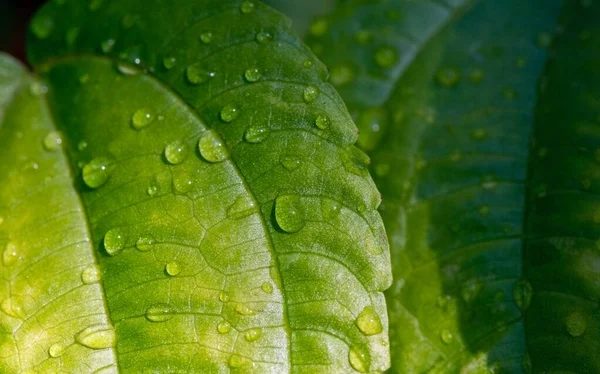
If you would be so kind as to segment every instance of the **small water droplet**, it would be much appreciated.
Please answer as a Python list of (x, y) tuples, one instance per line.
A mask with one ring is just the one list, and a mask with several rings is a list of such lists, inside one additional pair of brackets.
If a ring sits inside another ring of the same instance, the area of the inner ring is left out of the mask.
[(472, 70), (469, 75), (469, 78), (472, 83), (481, 83), (485, 77), (485, 74), (483, 70), (479, 68), (476, 68)]
[(488, 134), (486, 130), (482, 128), (480, 128), (473, 130), (471, 133), (471, 137), (472, 139), (480, 141), (485, 139), (486, 137), (487, 139)]
[(159, 187), (155, 184), (150, 184), (152, 185), (148, 186), (147, 191), (146, 189), (147, 194), (151, 197), (156, 196), (159, 190)]
[(396, 63), (398, 59), (397, 50), (391, 47), (381, 47), (376, 51), (375, 56), (375, 60), (378, 65), (382, 68), (389, 68), (393, 67)]
[(205, 44), (209, 44), (212, 42), (214, 37), (212, 32), (208, 31), (207, 32), (203, 32), (200, 36), (200, 40)]
[(265, 140), (270, 134), (270, 128), (260, 125), (249, 126), (244, 135), (244, 138), (247, 142), (252, 143), (259, 143)]
[(92, 264), (91, 264), (84, 268), (84, 269), (81, 274), (81, 279), (84, 284), (92, 284), (100, 282), (102, 278), (102, 273), (100, 269), (96, 265)]
[(272, 294), (273, 292), (273, 287), (271, 283), (269, 282), (264, 282), (261, 286), (262, 291), (268, 294)]
[(245, 340), (249, 342), (253, 342), (259, 339), (262, 335), (262, 329), (258, 328), (252, 328), (248, 330), (244, 333)]
[(256, 314), (256, 312), (248, 307), (246, 304), (241, 303), (237, 303), (235, 309), (236, 313), (237, 313), (244, 316), (251, 316)]
[(545, 49), (550, 47), (553, 41), (553, 35), (548, 32), (540, 32), (537, 36), (537, 43), (538, 47)]
[(354, 346), (350, 348), (349, 353), (348, 359), (351, 366), (356, 370), (362, 373), (365, 373), (369, 371), (369, 365), (370, 367), (368, 356), (364, 351), (357, 347)]
[(198, 146), (201, 156), (207, 161), (213, 163), (221, 162), (225, 160), (228, 156), (228, 152), (223, 142), (213, 130), (209, 130), (202, 134), (199, 140)]
[(524, 279), (520, 279), (514, 283), (513, 288), (513, 298), (515, 303), (523, 313), (527, 310), (530, 304), (533, 292), (532, 286), (528, 281)]
[(321, 199), (321, 210), (323, 218), (327, 221), (337, 218), (340, 214), (342, 206), (340, 202), (327, 198)]
[(258, 81), (261, 77), (261, 74), (258, 68), (249, 68), (251, 69), (247, 69), (244, 73), (245, 80), (251, 83)]
[(103, 324), (96, 324), (88, 327), (76, 334), (75, 341), (79, 344), (92, 349), (103, 349), (113, 347), (115, 346), (116, 338), (114, 329), (110, 326)]
[(273, 40), (273, 36), (271, 33), (263, 31), (262, 31), (257, 34), (256, 39), (259, 43), (265, 43), (269, 42)]
[(180, 274), (181, 270), (180, 266), (178, 262), (173, 261), (166, 264), (165, 268), (165, 272), (169, 275), (172, 276), (176, 276)]
[(230, 298), (227, 292), (223, 290), (221, 290), (219, 294), (219, 299), (221, 302), (225, 302), (229, 301)]
[(319, 94), (319, 90), (317, 87), (313, 86), (308, 86), (304, 89), (303, 96), (304, 100), (306, 103), (310, 103), (314, 101), (318, 96)]
[(461, 77), (461, 73), (455, 68), (450, 67), (446, 67), (439, 70), (436, 74), (436, 80), (439, 85), (446, 88), (451, 88), (456, 86), (460, 81)]
[(5, 248), (3, 252), (3, 257), (2, 255), (3, 262), (6, 267), (9, 267), (15, 264), (19, 258), (19, 254), (17, 246), (13, 243), (8, 243)]
[(121, 252), (124, 248), (127, 242), (127, 236), (125, 232), (120, 228), (112, 228), (105, 234), (103, 242), (104, 242), (104, 247), (106, 251), (110, 256), (114, 256)]
[(306, 68), (308, 68), (312, 67), (313, 64), (312, 61), (308, 60), (306, 60), (303, 62), (303, 66)]
[(108, 39), (106, 40), (101, 42), (100, 47), (102, 52), (106, 54), (110, 52), (113, 48), (116, 42), (114, 39)]
[(253, 365), (252, 364), (251, 360), (245, 357), (236, 354), (232, 354), (230, 358), (228, 363), (230, 367), (234, 368), (238, 368), (245, 367)]
[(329, 23), (327, 19), (323, 18), (316, 18), (311, 24), (309, 29), (309, 33), (313, 36), (318, 37), (325, 35), (328, 29), (329, 25)]
[(315, 125), (319, 128), (325, 130), (323, 129), (327, 129), (330, 125), (330, 121), (328, 117), (324, 115), (318, 115), (315, 121)]
[(295, 156), (291, 155), (282, 155), (280, 158), (280, 162), (284, 168), (288, 170), (289, 171), (293, 171), (297, 169), (301, 166), (302, 162), (301, 159)]
[(100, 157), (94, 159), (85, 165), (82, 172), (83, 180), (87, 186), (94, 189), (98, 188), (106, 183), (108, 179), (110, 174), (111, 162), (108, 158), (104, 157)]
[(461, 296), (464, 301), (468, 304), (472, 302), (479, 295), (483, 288), (483, 283), (475, 279), (470, 279), (462, 284), (461, 289)]
[(194, 184), (194, 182), (190, 175), (183, 173), (179, 173), (175, 175), (174, 174), (172, 182), (172, 186), (175, 192), (179, 194), (184, 194), (191, 190)]
[(236, 198), (234, 203), (227, 209), (227, 217), (231, 219), (240, 219), (249, 216), (253, 214), (257, 211), (255, 202), (249, 197), (245, 195), (241, 195)]
[(80, 152), (84, 151), (88, 146), (88, 144), (85, 140), (81, 140), (83, 141), (78, 142), (77, 146), (77, 150)]
[(9, 316), (22, 320), (25, 319), (25, 313), (20, 303), (13, 297), (4, 299), (0, 303), (0, 310)]
[(205, 83), (214, 78), (216, 74), (214, 72), (204, 69), (200, 63), (196, 63), (191, 65), (186, 68), (186, 77), (189, 83), (196, 85), (199, 85)]
[(440, 337), (443, 343), (447, 344), (451, 344), (454, 340), (454, 336), (453, 335), (449, 330), (445, 329), (443, 329), (440, 333)]
[(170, 164), (175, 165), (182, 163), (186, 159), (188, 155), (188, 148), (186, 144), (181, 141), (177, 140), (170, 143), (165, 147), (164, 154), (166, 159)]
[(286, 232), (293, 233), (300, 231), (305, 226), (305, 215), (304, 208), (299, 197), (294, 195), (285, 195), (276, 197), (275, 208), (275, 218), (279, 227)]
[(37, 81), (33, 81), (30, 85), (29, 87), (29, 91), (32, 95), (37, 97), (46, 94), (48, 90), (47, 86)]
[(347, 65), (339, 65), (332, 68), (330, 72), (330, 76), (329, 79), (331, 83), (335, 86), (341, 86), (349, 83), (354, 79), (355, 75), (354, 69)]
[(222, 321), (220, 321), (217, 326), (217, 329), (220, 334), (225, 334), (229, 333), (232, 329), (232, 327), (230, 323), (224, 320)]
[(566, 320), (566, 324), (567, 330), (570, 335), (574, 337), (580, 337), (586, 332), (587, 328), (587, 317), (583, 314), (579, 312), (573, 312), (568, 315)]
[(170, 305), (164, 303), (161, 303), (150, 306), (146, 311), (145, 316), (148, 321), (153, 322), (165, 322), (169, 320), (173, 317), (173, 313), (171, 309)]
[(59, 343), (54, 343), (49, 347), (48, 352), (49, 356), (53, 358), (55, 358), (59, 357), (63, 355), (65, 351), (65, 347), (63, 344)]
[(252, 13), (255, 9), (256, 6), (254, 2), (249, 0), (244, 0), (246, 1), (243, 1), (240, 7), (240, 9), (243, 14), (247, 14)]
[(139, 109), (132, 115), (131, 122), (133, 127), (138, 130), (148, 126), (152, 121), (154, 116), (153, 115), (151, 111), (145, 108), (141, 108), (143, 109)]
[(152, 237), (146, 236), (140, 236), (136, 242), (136, 248), (140, 251), (145, 252), (151, 250), (154, 244), (154, 240)]
[(232, 104), (227, 104), (222, 108), (220, 112), (220, 116), (221, 120), (227, 123), (230, 123), (235, 120), (239, 117), (240, 113), (239, 109), (234, 105)]
[(168, 56), (163, 58), (163, 65), (165, 69), (169, 70), (173, 68), (175, 66), (176, 62), (176, 58), (171, 56)]
[(45, 13), (38, 13), (38, 15), (34, 17), (30, 24), (31, 30), (36, 37), (40, 39), (47, 39), (53, 31), (54, 27), (54, 21), (51, 16)]
[(373, 335), (379, 334), (383, 331), (383, 327), (379, 316), (376, 312), (372, 306), (366, 306), (363, 310), (358, 316), (355, 321), (356, 325), (362, 333), (368, 336)]
[(44, 137), (43, 142), (43, 147), (48, 151), (54, 151), (58, 150), (61, 146), (63, 141), (61, 136), (59, 132), (55, 131), (51, 131)]

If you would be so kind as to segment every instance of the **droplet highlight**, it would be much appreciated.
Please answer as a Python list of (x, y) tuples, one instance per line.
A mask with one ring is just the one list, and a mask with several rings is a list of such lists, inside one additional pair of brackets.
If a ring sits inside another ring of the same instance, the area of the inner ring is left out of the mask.
[(161, 303), (149, 307), (146, 311), (145, 316), (148, 321), (160, 323), (161, 322), (165, 322), (169, 320), (173, 317), (173, 312), (172, 314), (171, 307), (167, 304)]
[(209, 130), (202, 134), (199, 140), (198, 146), (201, 156), (207, 161), (213, 163), (217, 163), (226, 160), (228, 156), (228, 152), (223, 142), (217, 134), (213, 130)]
[(125, 232), (120, 228), (115, 228), (110, 230), (105, 234), (104, 239), (104, 247), (106, 251), (110, 256), (114, 256), (121, 252), (124, 248), (127, 242), (127, 237)]
[(109, 170), (111, 165), (111, 161), (107, 158), (103, 157), (99, 157), (94, 159), (85, 165), (83, 168), (82, 176), (85, 184), (89, 187), (94, 189), (102, 186), (108, 181), (109, 177)]
[(355, 321), (356, 325), (363, 334), (368, 336), (373, 335), (379, 334), (383, 331), (383, 327), (379, 316), (376, 312), (372, 306), (366, 306), (363, 310), (358, 316)]
[(278, 226), (287, 233), (294, 233), (299, 231), (306, 225), (304, 208), (299, 197), (294, 195), (285, 195), (277, 197), (275, 204), (275, 216)]
[(91, 349), (102, 349), (114, 347), (116, 342), (116, 335), (114, 329), (110, 326), (102, 324), (98, 324), (87, 327), (75, 335), (75, 341), (79, 344)]
[(182, 163), (187, 158), (188, 154), (188, 148), (186, 144), (181, 141), (177, 140), (168, 144), (165, 148), (164, 153), (165, 158), (169, 164), (176, 165)]

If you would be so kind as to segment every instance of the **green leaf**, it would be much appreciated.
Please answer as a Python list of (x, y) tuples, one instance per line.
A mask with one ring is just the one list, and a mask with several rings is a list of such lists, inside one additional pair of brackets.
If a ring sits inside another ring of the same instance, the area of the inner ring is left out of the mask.
[(300, 36), (304, 36), (308, 31), (311, 22), (315, 17), (323, 15), (331, 11), (336, 0), (305, 0), (301, 1), (285, 0), (265, 0), (264, 2), (290, 17), (293, 21), (292, 28)]
[[(39, 78), (24, 77), (1, 125), (2, 160), (0, 201), (5, 219), (0, 234), (7, 252), (1, 273), (7, 275), (1, 294), (9, 306), (23, 304), (21, 311), (0, 315), (2, 372), (175, 372), (315, 372), (383, 371), (390, 365), (386, 307), (382, 292), (391, 284), (388, 244), (377, 208), (381, 199), (368, 173), (366, 156), (354, 146), (357, 131), (339, 96), (325, 81), (325, 68), (290, 32), (288, 20), (259, 2), (208, 0), (191, 2), (182, 0), (65, 2), (56, 0), (46, 5), (32, 20), (28, 54)], [(11, 81), (2, 88), (10, 102)]]

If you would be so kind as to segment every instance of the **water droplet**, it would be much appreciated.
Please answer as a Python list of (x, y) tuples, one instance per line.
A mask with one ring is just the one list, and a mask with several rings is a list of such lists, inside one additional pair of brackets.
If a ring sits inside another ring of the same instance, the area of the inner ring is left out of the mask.
[(31, 30), (36, 37), (40, 39), (45, 39), (49, 37), (52, 32), (54, 28), (54, 20), (48, 14), (42, 13), (38, 13), (38, 15), (34, 17), (30, 24)]
[(29, 89), (30, 93), (34, 96), (40, 96), (46, 94), (48, 90), (47, 86), (37, 81), (34, 81), (30, 84)]
[[(122, 74), (128, 76), (132, 76), (139, 75), (142, 71), (124, 62), (120, 61), (116, 63), (116, 65), (117, 71)], [(139, 60), (136, 61), (139, 63)]]
[(65, 42), (66, 40), (67, 45), (71, 46), (74, 44), (76, 40), (79, 35), (80, 29), (76, 27), (72, 27), (67, 30), (65, 37)]
[(318, 115), (315, 121), (315, 125), (319, 128), (325, 130), (323, 129), (327, 129), (330, 125), (330, 121), (328, 117), (324, 115)]
[(184, 194), (191, 190), (194, 184), (194, 182), (190, 175), (183, 173), (179, 173), (173, 176), (172, 185), (176, 193), (180, 194)]
[(92, 264), (91, 264), (84, 268), (84, 269), (81, 274), (81, 279), (84, 284), (92, 284), (100, 282), (102, 278), (102, 273), (100, 269), (96, 265)]
[(312, 61), (308, 60), (306, 60), (303, 62), (303, 66), (306, 68), (308, 68), (312, 67), (313, 64)]
[(87, 327), (75, 335), (75, 341), (79, 344), (92, 349), (103, 349), (113, 347), (115, 346), (116, 336), (114, 329), (110, 326), (102, 324), (98, 324)]
[(491, 210), (489, 206), (485, 205), (481, 205), (483, 206), (478, 207), (478, 213), (483, 216), (485, 216), (489, 215)]
[(181, 270), (181, 269), (178, 263), (173, 261), (166, 264), (165, 269), (166, 273), (171, 276), (176, 276), (180, 274)]
[(366, 353), (357, 347), (354, 346), (350, 348), (349, 353), (348, 359), (351, 366), (356, 370), (362, 373), (365, 373), (369, 371), (369, 366), (370, 366), (368, 357)]
[(229, 333), (232, 329), (232, 327), (230, 323), (224, 320), (220, 322), (219, 322), (217, 326), (217, 329), (220, 334), (225, 334)]
[(227, 209), (227, 217), (231, 219), (240, 219), (251, 215), (256, 212), (256, 205), (254, 201), (250, 197), (246, 195), (241, 195), (236, 198), (234, 203)]
[(205, 44), (210, 44), (213, 40), (213, 33), (208, 31), (209, 32), (205, 32), (200, 35), (200, 40)]
[(9, 267), (15, 264), (19, 258), (19, 254), (17, 246), (13, 243), (8, 243), (5, 248), (3, 252), (3, 257), (2, 255), (3, 262), (6, 267)]
[(381, 255), (384, 251), (384, 250), (376, 241), (373, 236), (369, 235), (365, 240), (366, 249), (369, 254), (372, 255)]
[(175, 66), (176, 62), (176, 58), (171, 56), (168, 56), (163, 58), (163, 65), (165, 69), (169, 70), (173, 68)]
[(89, 7), (90, 10), (93, 11), (94, 11), (100, 8), (102, 5), (104, 1), (105, 0), (91, 0)]
[(43, 147), (48, 151), (54, 151), (58, 150), (61, 146), (63, 141), (61, 135), (56, 131), (51, 131), (44, 137), (43, 142)]
[(328, 29), (329, 25), (327, 19), (323, 18), (318, 18), (312, 22), (309, 29), (309, 33), (313, 36), (318, 37), (325, 35)]
[(368, 336), (373, 335), (379, 334), (383, 331), (383, 327), (379, 316), (376, 312), (372, 306), (366, 306), (363, 310), (358, 316), (355, 321), (356, 325), (362, 333)]
[(84, 151), (88, 146), (88, 144), (84, 139), (77, 144), (77, 150), (80, 152)]
[(250, 359), (241, 356), (236, 354), (232, 354), (230, 358), (228, 363), (230, 367), (234, 368), (238, 368), (242, 367), (251, 366), (252, 363)]
[(478, 68), (476, 68), (472, 70), (469, 75), (469, 78), (472, 83), (481, 83), (483, 80), (485, 76), (485, 74), (483, 70)]
[(227, 150), (223, 142), (213, 130), (209, 130), (202, 134), (199, 140), (198, 146), (201, 155), (206, 161), (214, 163), (221, 162), (225, 160), (228, 156)]
[(464, 301), (468, 304), (472, 302), (479, 295), (483, 288), (483, 283), (475, 279), (470, 279), (463, 283), (461, 287), (461, 296)]
[(376, 51), (375, 56), (375, 60), (378, 65), (382, 68), (389, 68), (393, 67), (396, 63), (398, 58), (397, 51), (390, 47), (381, 47)]
[(338, 217), (339, 217), (341, 211), (342, 205), (337, 201), (325, 198), (321, 200), (321, 210), (323, 218), (327, 221), (329, 221)]
[(136, 248), (140, 251), (145, 252), (151, 250), (154, 244), (154, 240), (152, 237), (146, 236), (140, 236), (136, 242)]
[(355, 73), (351, 66), (344, 65), (339, 65), (332, 68), (331, 70), (329, 79), (332, 84), (336, 86), (341, 86), (345, 84), (349, 83), (354, 79)]
[(269, 282), (264, 282), (261, 286), (262, 291), (268, 294), (272, 294), (273, 292), (273, 287), (271, 283)]
[(0, 303), (0, 310), (6, 314), (14, 318), (21, 319), (21, 320), (25, 319), (25, 313), (20, 303), (14, 298), (9, 298), (3, 299)]
[(148, 186), (147, 191), (146, 189), (147, 194), (151, 197), (155, 196), (158, 192), (159, 191), (159, 187), (155, 184), (150, 184), (152, 185)]
[(471, 137), (472, 139), (480, 141), (485, 139), (486, 137), (487, 139), (488, 134), (486, 130), (482, 128), (480, 128), (473, 130), (471, 133)]
[(219, 294), (219, 299), (221, 302), (225, 302), (229, 301), (230, 298), (227, 292), (223, 290), (221, 290)]
[(108, 39), (106, 40), (101, 42), (100, 47), (102, 52), (106, 54), (110, 52), (113, 48), (115, 44), (116, 43), (114, 39)]
[(340, 148), (339, 151), (340, 158), (343, 166), (346, 171), (355, 175), (362, 177), (368, 177), (369, 173), (368, 168), (370, 161), (369, 157), (363, 152), (354, 146), (350, 146), (344, 149)]
[(186, 77), (189, 83), (196, 85), (199, 85), (207, 82), (211, 79), (215, 77), (215, 73), (211, 71), (205, 70), (200, 63), (196, 63), (191, 65), (186, 68)]
[(109, 177), (109, 173), (111, 165), (110, 159), (104, 157), (100, 157), (94, 159), (85, 165), (82, 173), (83, 179), (86, 185), (91, 188), (98, 188), (106, 183)]
[(237, 313), (244, 316), (251, 316), (256, 314), (256, 312), (248, 307), (246, 304), (241, 303), (237, 303), (235, 309), (236, 313)]
[(306, 103), (310, 103), (314, 101), (318, 96), (319, 94), (319, 90), (317, 87), (313, 86), (308, 86), (304, 89), (303, 96), (304, 100)]
[(299, 231), (305, 226), (305, 213), (299, 197), (294, 195), (284, 195), (282, 196), (278, 196), (275, 203), (275, 218), (278, 225), (281, 229), (289, 233), (294, 233)]
[(270, 42), (273, 38), (272, 34), (268, 32), (262, 31), (257, 34), (256, 39), (259, 43), (265, 43)]
[(280, 158), (280, 163), (281, 163), (283, 167), (289, 171), (293, 171), (297, 169), (301, 166), (302, 162), (298, 157), (290, 155), (282, 155)]
[(540, 32), (537, 36), (537, 43), (538, 47), (543, 48), (549, 48), (551, 45), (553, 41), (553, 37), (550, 33), (546, 32)]
[(523, 313), (527, 310), (531, 301), (533, 290), (531, 285), (528, 281), (524, 279), (520, 279), (514, 283), (513, 288), (513, 298), (515, 303)]
[(243, 1), (240, 7), (241, 12), (245, 14), (247, 14), (252, 13), (255, 9), (256, 6), (254, 2), (249, 0), (244, 0), (246, 1)]
[(106, 233), (104, 237), (104, 247), (106, 251), (110, 256), (114, 256), (121, 252), (124, 248), (127, 242), (127, 236), (124, 231), (120, 228), (113, 228)]
[(143, 108), (142, 109), (138, 109), (132, 116), (131, 121), (133, 127), (138, 130), (143, 128), (147, 126), (151, 123), (153, 119), (153, 115), (150, 110)]
[(460, 82), (461, 74), (456, 68), (446, 67), (439, 70), (436, 74), (436, 80), (439, 85), (443, 87), (449, 88), (454, 87)]
[(164, 322), (169, 320), (173, 317), (173, 313), (170, 306), (164, 303), (160, 303), (150, 306), (146, 311), (145, 316), (148, 321), (155, 322)]
[(571, 336), (575, 337), (579, 337), (583, 335), (587, 329), (587, 317), (583, 314), (579, 312), (573, 312), (568, 315), (566, 322), (567, 331)]
[(220, 116), (221, 120), (227, 123), (230, 123), (238, 118), (240, 114), (240, 112), (238, 108), (232, 104), (227, 104), (222, 108), (220, 112)]
[(63, 355), (65, 351), (65, 347), (63, 344), (59, 343), (54, 343), (49, 347), (48, 352), (49, 356), (53, 358), (55, 358), (59, 357)]
[(454, 340), (454, 336), (453, 335), (449, 330), (445, 329), (443, 329), (440, 333), (440, 337), (443, 343), (447, 344), (451, 344)]
[(268, 127), (260, 126), (252, 126), (246, 130), (245, 135), (245, 140), (251, 143), (257, 143), (261, 142), (267, 138), (270, 134), (270, 130)]
[(452, 298), (448, 295), (439, 295), (437, 298), (437, 306), (442, 309), (445, 310), (448, 305), (448, 303), (451, 299)]
[(186, 159), (188, 155), (188, 147), (181, 141), (174, 141), (170, 143), (165, 147), (164, 154), (166, 159), (170, 164), (175, 165), (182, 163)]

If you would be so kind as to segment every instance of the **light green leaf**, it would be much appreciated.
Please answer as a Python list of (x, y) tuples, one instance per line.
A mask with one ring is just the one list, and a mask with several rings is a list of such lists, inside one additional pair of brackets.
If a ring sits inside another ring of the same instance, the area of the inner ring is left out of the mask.
[[(357, 132), (339, 96), (324, 80), (326, 73), (322, 64), (290, 33), (289, 22), (268, 7), (254, 1), (94, 1), (87, 3), (50, 2), (32, 19), (28, 53), (37, 74), (32, 95), (23, 83), (1, 126), (2, 151), (10, 160), (0, 170), (0, 178), (15, 178), (2, 185), (0, 199), (6, 218), (0, 237), (19, 246), (1, 272), (9, 275), (1, 296), (11, 301), (25, 297), (21, 316), (0, 319), (4, 334), (1, 339), (1, 356), (5, 371), (200, 372), (376, 372), (389, 367), (386, 307), (382, 292), (392, 283), (387, 242), (379, 213), (380, 196), (368, 174), (366, 156), (353, 146)], [(15, 165), (24, 160), (38, 166), (22, 169)], [(34, 353), (25, 357), (18, 353), (26, 347)]]

